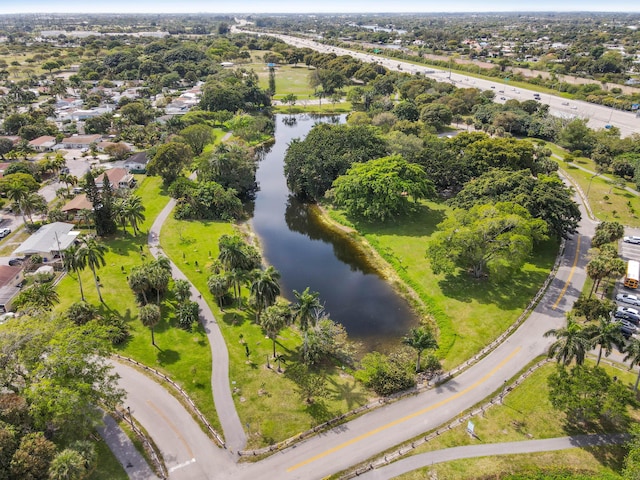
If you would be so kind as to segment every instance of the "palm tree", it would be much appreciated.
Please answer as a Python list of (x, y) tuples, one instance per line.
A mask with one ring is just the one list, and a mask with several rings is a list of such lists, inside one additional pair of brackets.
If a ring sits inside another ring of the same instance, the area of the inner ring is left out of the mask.
[(304, 351), (306, 354), (308, 338), (308, 329), (310, 325), (315, 327), (315, 322), (317, 317), (316, 312), (323, 307), (322, 306), (319, 300), (319, 292), (310, 292), (309, 286), (301, 293), (294, 290), (294, 295), (298, 302), (293, 306), (292, 310), (294, 317), (300, 324), (300, 328), (304, 333)]
[(121, 198), (116, 200), (113, 204), (113, 208), (112, 212), (114, 216), (115, 221), (121, 225), (123, 229), (123, 233), (126, 234), (126, 227), (128, 220), (126, 214), (126, 200)]
[(251, 294), (255, 300), (256, 308), (256, 322), (260, 323), (260, 317), (262, 310), (274, 304), (277, 298), (280, 294), (280, 287), (279, 282), (280, 274), (272, 265), (263, 270), (254, 270), (252, 282), (250, 288)]
[(45, 283), (37, 283), (26, 289), (20, 293), (15, 303), (22, 308), (26, 307), (38, 311), (50, 311), (59, 301), (59, 296), (52, 282)]
[(5, 187), (5, 193), (8, 199), (17, 205), (18, 208), (20, 209), (23, 222), (26, 226), (26, 220), (25, 213), (23, 209), (23, 199), (27, 197), (30, 193), (27, 187), (18, 182), (13, 182)]
[(81, 454), (75, 450), (68, 448), (63, 450), (55, 456), (51, 462), (48, 473), (49, 480), (79, 480), (85, 478), (87, 473), (85, 465), (85, 461)]
[(107, 264), (104, 257), (108, 249), (105, 245), (99, 242), (93, 237), (85, 237), (82, 242), (81, 246), (78, 250), (77, 255), (81, 258), (83, 263), (91, 269), (94, 279), (98, 295), (101, 303), (105, 303), (102, 297), (100, 289), (99, 281), (96, 270)]
[[(640, 339), (632, 336), (625, 349), (626, 355), (622, 361), (630, 361), (630, 370), (635, 366), (640, 365)], [(635, 383), (634, 390), (637, 393), (640, 380), (640, 369)]]
[(47, 203), (43, 196), (35, 192), (31, 192), (21, 198), (19, 205), (22, 212), (28, 216), (32, 224), (33, 224), (32, 214), (37, 213), (45, 212), (47, 208)]
[(154, 327), (159, 323), (161, 315), (159, 306), (154, 304), (148, 304), (139, 308), (139, 317), (143, 325), (151, 329), (152, 345), (156, 346), (155, 345), (154, 332)]
[(131, 225), (133, 231), (134, 237), (138, 232), (138, 225), (146, 219), (144, 212), (146, 208), (142, 203), (142, 198), (136, 195), (131, 195), (125, 200), (124, 209), (124, 215), (126, 219)]
[(613, 321), (608, 317), (600, 317), (598, 325), (590, 325), (587, 329), (587, 334), (593, 346), (599, 345), (598, 359), (597, 360), (596, 367), (600, 363), (603, 351), (605, 352), (605, 356), (609, 356), (615, 346), (624, 344), (624, 340), (620, 331), (618, 322)]
[(237, 305), (241, 307), (241, 288), (243, 283), (245, 283), (248, 277), (248, 272), (242, 269), (233, 269), (226, 272), (226, 276), (230, 281), (234, 291), (234, 298)]
[(278, 335), (286, 326), (290, 324), (292, 316), (290, 303), (286, 302), (279, 302), (267, 307), (260, 319), (260, 325), (267, 335), (273, 342), (273, 357), (276, 358), (276, 340)]
[(227, 293), (230, 287), (231, 283), (229, 276), (223, 273), (216, 274), (210, 275), (207, 281), (207, 285), (210, 292), (217, 300), (218, 306), (222, 308), (222, 300)]
[(160, 265), (156, 263), (156, 264), (151, 266), (147, 271), (148, 279), (149, 286), (156, 291), (156, 296), (157, 304), (160, 305), (160, 300), (161, 296), (167, 291), (169, 282), (171, 278), (170, 272), (164, 268)]
[(71, 270), (75, 272), (77, 276), (78, 281), (81, 295), (81, 300), (85, 302), (85, 299), (81, 277), (81, 271), (85, 269), (87, 265), (86, 266), (85, 258), (77, 254), (79, 249), (76, 244), (71, 244), (64, 252), (63, 257), (63, 261), (64, 267), (67, 271)]
[(233, 235), (222, 235), (219, 240), (219, 253), (218, 258), (226, 270), (231, 271), (237, 269), (244, 269), (247, 262), (247, 255), (244, 241), (240, 237)]
[(141, 294), (144, 300), (145, 306), (148, 302), (146, 293), (150, 286), (146, 272), (146, 269), (142, 266), (137, 266), (132, 269), (130, 275), (129, 273), (128, 282), (129, 286), (133, 292), (137, 294)]
[(570, 317), (566, 328), (554, 329), (545, 332), (544, 337), (554, 336), (558, 339), (549, 347), (548, 356), (556, 358), (558, 362), (562, 361), (563, 365), (566, 366), (574, 359), (578, 365), (583, 365), (587, 352), (591, 347), (591, 343), (588, 330), (577, 323)]
[(421, 368), (420, 362), (422, 353), (425, 349), (434, 350), (438, 348), (437, 342), (431, 330), (423, 327), (412, 328), (407, 336), (402, 339), (402, 343), (416, 350), (417, 354), (416, 372), (420, 372)]
[(190, 299), (191, 295), (191, 284), (186, 280), (179, 279), (174, 281), (174, 288), (173, 288), (175, 296), (178, 302), (182, 303)]

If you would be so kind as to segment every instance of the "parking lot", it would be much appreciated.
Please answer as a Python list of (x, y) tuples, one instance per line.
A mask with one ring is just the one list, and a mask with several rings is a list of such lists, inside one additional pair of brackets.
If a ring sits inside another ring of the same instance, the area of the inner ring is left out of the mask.
[[(640, 328), (640, 305), (633, 303), (633, 296), (637, 296), (640, 301), (640, 288), (636, 289), (627, 288), (623, 285), (623, 281), (621, 278), (616, 284), (615, 297), (618, 308), (615, 314), (622, 323), (621, 329), (625, 335), (636, 334), (640, 333), (637, 329)], [(626, 262), (633, 260), (640, 262), (640, 244), (622, 241), (620, 241), (619, 253), (622, 259)], [(622, 301), (620, 295), (632, 295), (631, 299), (627, 301)], [(626, 236), (640, 235), (640, 232), (634, 231), (628, 231)]]

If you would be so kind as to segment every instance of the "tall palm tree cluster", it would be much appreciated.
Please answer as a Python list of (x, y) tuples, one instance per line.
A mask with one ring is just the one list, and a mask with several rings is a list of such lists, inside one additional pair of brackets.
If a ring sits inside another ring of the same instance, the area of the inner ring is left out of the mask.
[[(573, 317), (569, 316), (567, 326), (557, 329), (551, 329), (544, 334), (545, 337), (552, 336), (556, 337), (556, 341), (549, 347), (548, 356), (555, 359), (565, 367), (575, 361), (576, 365), (583, 365), (588, 352), (597, 347), (598, 351), (596, 366), (600, 364), (603, 352), (608, 357), (615, 347), (626, 354), (624, 361), (630, 361), (630, 369), (640, 364), (640, 339), (633, 336), (626, 342), (620, 330), (618, 322), (606, 315), (601, 315), (594, 321), (583, 324), (578, 323)], [(633, 389), (637, 392), (640, 381), (640, 371)]]
[(91, 270), (100, 302), (105, 303), (101, 292), (99, 278), (97, 274), (97, 270), (106, 265), (105, 256), (108, 249), (104, 244), (100, 242), (93, 236), (86, 236), (81, 239), (79, 243), (72, 245), (63, 253), (63, 261), (65, 270), (75, 273), (78, 281), (81, 295), (81, 300), (86, 302), (81, 274), (87, 267)]
[(114, 213), (116, 221), (122, 228), (125, 234), (127, 224), (131, 226), (134, 237), (139, 231), (139, 224), (145, 220), (145, 214), (144, 216), (145, 207), (142, 203), (142, 200), (140, 196), (130, 194), (122, 198), (116, 199), (114, 203)]
[(317, 325), (319, 319), (323, 318), (323, 309), (317, 292), (311, 292), (308, 287), (302, 292), (293, 291), (297, 301), (294, 305), (278, 299), (281, 293), (279, 272), (272, 266), (262, 268), (259, 252), (237, 235), (225, 235), (220, 238), (218, 259), (213, 268), (213, 272), (208, 279), (208, 287), (210, 292), (217, 300), (219, 306), (223, 307), (230, 290), (233, 290), (233, 297), (237, 308), (244, 308), (241, 292), (243, 285), (249, 289), (249, 307), (253, 308), (255, 315), (255, 322), (259, 324), (273, 343), (273, 357), (276, 358), (276, 338), (282, 330), (296, 321), (304, 335), (302, 358), (307, 358), (309, 330)]
[[(143, 325), (151, 330), (152, 343), (155, 347), (154, 327), (160, 322), (162, 316), (161, 305), (161, 300), (168, 291), (171, 278), (171, 265), (168, 258), (162, 256), (157, 259), (144, 265), (137, 266), (132, 269), (128, 278), (128, 284), (140, 301), (141, 305), (139, 309), (139, 317)], [(155, 299), (155, 304), (149, 302)]]

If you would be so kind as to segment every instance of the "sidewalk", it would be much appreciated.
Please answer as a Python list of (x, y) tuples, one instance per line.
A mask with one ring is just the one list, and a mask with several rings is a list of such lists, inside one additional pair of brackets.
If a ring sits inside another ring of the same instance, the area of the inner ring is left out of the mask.
[(103, 416), (104, 426), (98, 427), (98, 432), (125, 470), (131, 480), (159, 480), (140, 453), (136, 449), (133, 443), (117, 423), (110, 415), (105, 413)]

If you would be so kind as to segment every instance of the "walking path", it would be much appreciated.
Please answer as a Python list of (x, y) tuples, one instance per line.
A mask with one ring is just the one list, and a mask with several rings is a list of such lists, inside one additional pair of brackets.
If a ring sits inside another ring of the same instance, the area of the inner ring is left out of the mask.
[(624, 443), (629, 437), (621, 434), (613, 435), (587, 435), (515, 442), (511, 442), (475, 445), (456, 447), (424, 453), (403, 459), (384, 467), (366, 472), (358, 476), (359, 479), (372, 480), (386, 480), (414, 470), (438, 463), (462, 459), (501, 455), (522, 454), (562, 450), (573, 448), (581, 448)]
[(103, 416), (104, 425), (97, 428), (98, 432), (107, 444), (113, 453), (125, 470), (131, 480), (160, 480), (152, 471), (143, 456), (140, 454), (131, 440), (118, 424), (110, 415), (105, 413)]
[[(201, 313), (201, 322), (207, 335), (211, 350), (212, 358), (212, 388), (215, 406), (222, 427), (226, 445), (230, 450), (235, 451), (242, 449), (246, 443), (246, 436), (234, 405), (228, 377), (229, 366), (228, 353), (226, 344), (212, 311), (199, 291), (189, 282), (191, 286), (191, 294), (200, 307)], [(148, 234), (148, 242), (151, 253), (156, 257), (163, 253), (159, 244), (159, 236), (162, 226), (172, 211), (176, 203), (172, 198), (155, 220)], [(183, 272), (171, 261), (172, 277), (189, 281)]]

